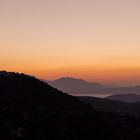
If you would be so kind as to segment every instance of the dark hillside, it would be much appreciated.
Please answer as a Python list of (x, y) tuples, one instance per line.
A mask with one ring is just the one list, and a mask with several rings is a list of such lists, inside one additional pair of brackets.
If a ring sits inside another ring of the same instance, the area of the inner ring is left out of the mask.
[(3, 140), (83, 140), (96, 139), (100, 140), (104, 139), (113, 140), (134, 140), (139, 139), (140, 126), (140, 122), (137, 118), (130, 116), (122, 116), (118, 114), (114, 113), (108, 113), (103, 111), (99, 111), (93, 108), (89, 105), (87, 105), (80, 101), (76, 98), (68, 95), (57, 90), (51, 87), (45, 83), (33, 77), (22, 74), (8, 72), (2, 71), (0, 74), (0, 139)]

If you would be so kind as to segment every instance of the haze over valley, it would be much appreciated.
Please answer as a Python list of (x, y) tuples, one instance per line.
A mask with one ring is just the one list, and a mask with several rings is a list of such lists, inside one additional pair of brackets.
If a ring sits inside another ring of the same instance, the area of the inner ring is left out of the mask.
[(66, 77), (51, 81), (46, 81), (47, 83), (56, 88), (64, 92), (68, 93), (72, 95), (82, 96), (88, 96), (105, 97), (110, 95), (121, 94), (133, 94), (140, 95), (140, 87), (139, 85), (135, 86), (120, 86), (106, 85), (99, 83), (93, 82), (91, 83), (87, 81), (80, 79), (78, 79), (70, 77)]

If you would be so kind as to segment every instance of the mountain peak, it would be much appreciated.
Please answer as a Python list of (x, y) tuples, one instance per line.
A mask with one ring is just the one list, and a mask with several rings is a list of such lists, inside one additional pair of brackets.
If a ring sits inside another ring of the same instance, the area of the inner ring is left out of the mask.
[(100, 89), (104, 87), (103, 86), (99, 84), (95, 83), (91, 83), (85, 80), (81, 79), (79, 79), (71, 77), (63, 77), (56, 80), (48, 82), (50, 81), (47, 82), (47, 83), (56, 88), (64, 92), (69, 93), (74, 95), (75, 94), (85, 94), (85, 93), (89, 94), (95, 92), (100, 88)]
[(64, 82), (69, 81), (70, 83), (70, 81), (74, 82), (78, 81), (76, 82), (81, 82), (90, 83), (88, 81), (81, 79), (70, 77), (64, 77), (60, 78), (53, 81), (59, 81), (63, 82), (64, 80)]

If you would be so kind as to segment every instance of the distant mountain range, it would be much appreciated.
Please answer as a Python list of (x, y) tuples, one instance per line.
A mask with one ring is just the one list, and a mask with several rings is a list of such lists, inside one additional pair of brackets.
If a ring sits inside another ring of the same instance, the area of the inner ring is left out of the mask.
[(81, 79), (72, 78), (66, 77), (67, 78), (62, 78), (52, 81), (47, 81), (47, 83), (56, 88), (64, 92), (66, 92), (73, 95), (86, 95), (84, 96), (91, 95), (96, 95), (94, 94), (102, 95), (100, 94), (106, 95), (123, 94), (135, 94), (140, 95), (140, 86), (123, 87), (111, 86), (101, 85), (103, 84), (98, 83), (94, 82), (96, 83), (91, 83)]
[(55, 87), (64, 92), (66, 92), (72, 94), (83, 94), (94, 93), (98, 92), (99, 89), (103, 88), (103, 86), (97, 83), (90, 83), (86, 81), (81, 79), (70, 78), (66, 77), (68, 78), (61, 78), (57, 80), (53, 81), (49, 81), (48, 84), (49, 84), (54, 87)]
[(86, 94), (84, 95), (88, 94), (92, 94), (91, 95), (95, 93), (103, 93), (103, 91), (104, 91), (108, 88), (110, 87), (106, 86), (105, 86), (99, 83), (91, 83), (81, 79), (72, 78), (68, 77), (64, 77), (66, 78), (62, 78), (52, 81), (47, 81), (47, 83), (56, 88), (64, 92), (66, 92), (74, 95), (77, 94)]

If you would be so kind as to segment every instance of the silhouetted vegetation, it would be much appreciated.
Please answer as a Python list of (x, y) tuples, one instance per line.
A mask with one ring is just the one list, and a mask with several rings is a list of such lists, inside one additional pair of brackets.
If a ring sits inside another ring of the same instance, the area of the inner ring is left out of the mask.
[(140, 106), (139, 102), (134, 103), (130, 103), (119, 101), (111, 100), (107, 98), (101, 98), (86, 96), (77, 96), (77, 98), (84, 102), (84, 103), (89, 104), (93, 106), (95, 108), (109, 112), (119, 113), (125, 115), (132, 115), (138, 117), (140, 117)]
[(140, 140), (140, 122), (139, 118), (132, 116), (121, 115), (117, 113), (111, 113), (95, 109), (89, 105), (82, 102), (78, 99), (51, 87), (47, 84), (33, 77), (22, 74), (14, 73), (10, 73), (3, 71), (0, 74), (0, 139), (3, 140), (88, 140), (93, 139), (98, 140), (102, 139), (115, 140)]

